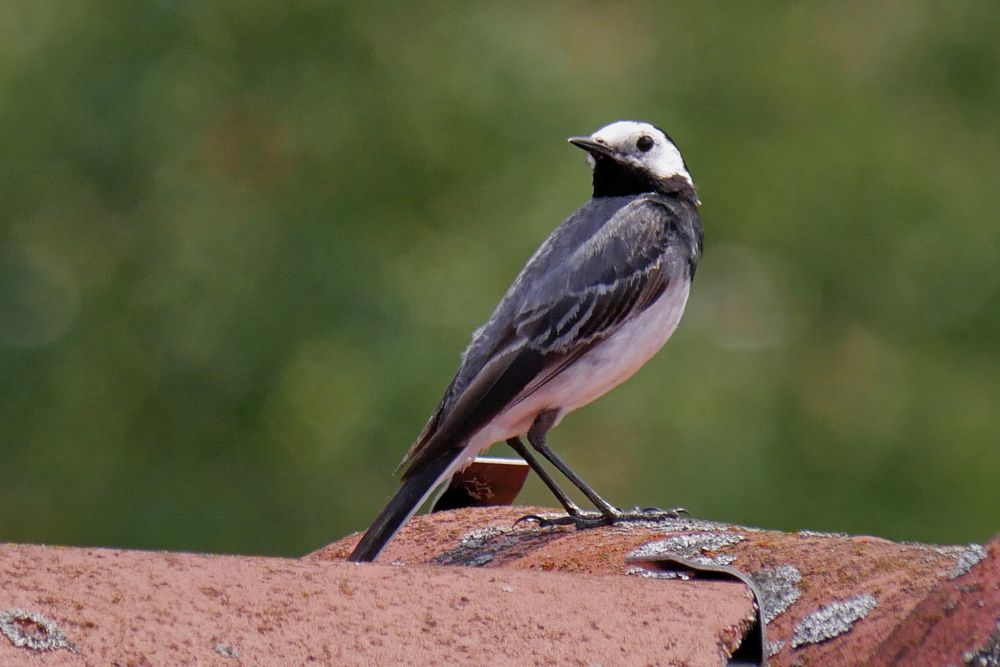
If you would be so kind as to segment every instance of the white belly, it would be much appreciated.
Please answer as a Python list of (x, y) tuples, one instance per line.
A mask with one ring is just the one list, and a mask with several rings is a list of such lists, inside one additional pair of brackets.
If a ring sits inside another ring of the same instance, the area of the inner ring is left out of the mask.
[(567, 413), (591, 402), (625, 381), (639, 370), (666, 342), (674, 332), (683, 314), (689, 293), (690, 281), (685, 280), (676, 286), (671, 286), (646, 310), (588, 352), (533, 394), (500, 414), (471, 438), (460, 465), (464, 465), (484, 449), (497, 442), (526, 433), (539, 413), (552, 409), (560, 410), (557, 422)]

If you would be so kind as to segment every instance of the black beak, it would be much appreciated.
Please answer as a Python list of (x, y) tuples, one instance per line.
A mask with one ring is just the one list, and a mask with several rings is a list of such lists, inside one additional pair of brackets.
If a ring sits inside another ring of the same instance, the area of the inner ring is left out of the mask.
[(585, 150), (596, 157), (611, 157), (614, 151), (606, 145), (598, 142), (589, 137), (569, 137), (568, 142), (577, 147)]

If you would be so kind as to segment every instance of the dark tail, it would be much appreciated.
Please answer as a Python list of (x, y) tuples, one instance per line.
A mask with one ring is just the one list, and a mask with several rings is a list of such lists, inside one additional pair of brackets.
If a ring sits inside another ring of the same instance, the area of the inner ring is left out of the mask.
[(356, 547), (348, 557), (347, 561), (364, 562), (373, 561), (391, 540), (402, 526), (417, 510), (464, 449), (456, 448), (420, 466), (419, 470), (409, 470), (399, 489), (368, 529)]

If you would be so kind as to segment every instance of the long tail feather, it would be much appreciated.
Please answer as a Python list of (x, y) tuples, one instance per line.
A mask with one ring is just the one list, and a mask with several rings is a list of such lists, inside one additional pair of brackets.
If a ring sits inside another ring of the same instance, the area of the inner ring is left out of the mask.
[(437, 484), (450, 473), (463, 450), (459, 447), (421, 465), (418, 470), (409, 470), (399, 489), (370, 526), (347, 560), (358, 562), (366, 562), (373, 561), (393, 538), (399, 530), (423, 503)]

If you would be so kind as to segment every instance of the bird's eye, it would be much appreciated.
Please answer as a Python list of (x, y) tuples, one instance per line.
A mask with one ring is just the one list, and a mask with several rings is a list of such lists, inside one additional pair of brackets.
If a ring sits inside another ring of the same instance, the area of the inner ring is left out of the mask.
[(636, 143), (636, 147), (639, 151), (643, 152), (647, 152), (652, 149), (655, 144), (654, 140), (649, 135), (643, 135), (639, 137)]

